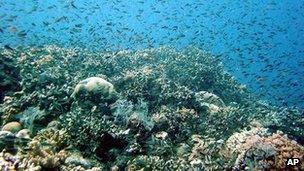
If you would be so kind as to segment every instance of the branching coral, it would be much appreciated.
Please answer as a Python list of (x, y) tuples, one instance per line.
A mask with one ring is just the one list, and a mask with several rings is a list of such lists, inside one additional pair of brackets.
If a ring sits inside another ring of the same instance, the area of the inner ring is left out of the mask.
[(51, 147), (56, 151), (61, 150), (66, 147), (67, 147), (67, 142), (69, 137), (67, 133), (63, 129), (59, 130), (58, 130), (54, 128), (47, 128), (45, 129), (44, 129), (39, 132), (38, 132), (37, 136), (35, 136), (33, 140), (37, 140), (37, 141), (46, 143), (47, 144)]
[(3, 152), (0, 157), (0, 161), (1, 161), (0, 165), (2, 169), (21, 170), (40, 170), (47, 169), (58, 170), (59, 166), (63, 163), (68, 154), (63, 150), (58, 152), (54, 151), (47, 147), (42, 145), (39, 141), (35, 140), (33, 140), (29, 143), (29, 147), (27, 153), (23, 154), (25, 152), (21, 153), (21, 152), (14, 155), (13, 155), (9, 153)]
[(49, 148), (43, 147), (39, 141), (37, 140), (32, 140), (29, 144), (29, 149), (30, 149), (29, 153), (25, 156), (21, 163), (22, 163), (20, 168), (23, 169), (22, 167), (28, 168), (35, 167), (47, 168), (50, 169), (50, 168), (54, 169), (58, 169), (59, 165), (64, 162), (65, 158), (67, 157), (67, 153), (63, 150), (58, 152), (54, 151), (53, 151)]

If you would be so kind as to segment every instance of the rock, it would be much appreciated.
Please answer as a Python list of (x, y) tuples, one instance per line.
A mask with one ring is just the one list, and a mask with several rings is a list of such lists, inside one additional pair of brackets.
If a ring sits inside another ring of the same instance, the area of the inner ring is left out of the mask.
[(30, 131), (27, 129), (23, 129), (19, 131), (16, 135), (17, 139), (18, 138), (30, 139)]
[(73, 93), (72, 93), (71, 97), (75, 98), (79, 95), (82, 94), (89, 94), (89, 96), (93, 96), (104, 99), (104, 100), (109, 101), (114, 100), (117, 98), (117, 94), (115, 90), (113, 85), (109, 82), (102, 78), (96, 77), (91, 77), (79, 82), (76, 86)]
[(20, 123), (15, 121), (11, 122), (10, 122), (6, 124), (2, 127), (2, 131), (8, 131), (14, 133), (15, 133), (22, 129), (22, 127)]

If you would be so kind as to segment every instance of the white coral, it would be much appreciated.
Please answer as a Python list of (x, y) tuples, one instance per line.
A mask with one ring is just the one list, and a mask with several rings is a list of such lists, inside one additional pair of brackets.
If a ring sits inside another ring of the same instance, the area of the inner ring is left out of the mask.
[(109, 82), (102, 78), (96, 77), (91, 77), (79, 82), (76, 86), (73, 93), (72, 93), (71, 97), (74, 97), (82, 91), (83, 91), (95, 94), (99, 94), (99, 93), (104, 96), (102, 97), (106, 99), (111, 99), (115, 97), (116, 96), (116, 92), (113, 85)]

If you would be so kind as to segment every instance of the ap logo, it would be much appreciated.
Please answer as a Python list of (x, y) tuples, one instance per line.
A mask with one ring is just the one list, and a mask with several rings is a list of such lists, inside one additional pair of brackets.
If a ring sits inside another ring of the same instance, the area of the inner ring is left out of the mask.
[(286, 165), (286, 166), (290, 166), (288, 167), (292, 166), (296, 166), (300, 164), (300, 159), (298, 158), (289, 158), (288, 160), (287, 158)]

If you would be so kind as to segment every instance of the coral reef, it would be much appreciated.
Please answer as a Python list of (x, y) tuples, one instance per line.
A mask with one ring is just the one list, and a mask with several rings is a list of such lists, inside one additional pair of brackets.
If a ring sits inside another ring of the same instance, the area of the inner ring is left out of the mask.
[(281, 131), (282, 131), (289, 136), (288, 137), (295, 140), (299, 143), (303, 145), (304, 145), (304, 116), (301, 112), (300, 110), (291, 108), (288, 109), (284, 108), (279, 108), (273, 111), (269, 111), (267, 110), (262, 112), (260, 112), (265, 114), (264, 119), (261, 119), (261, 123), (266, 127), (270, 129), (272, 132)]
[[(260, 101), (223, 69), (222, 64), (208, 53), (193, 47), (189, 47), (179, 51), (169, 47), (131, 51), (103, 52), (91, 52), (81, 49), (67, 49), (53, 46), (19, 48), (9, 53), (16, 61), (16, 67), (20, 69), (20, 89), (9, 90), (12, 93), (5, 93), (4, 101), (0, 105), (1, 125), (0, 138), (1, 168), (25, 170), (133, 170), (206, 170), (269, 169), (284, 169), (283, 164), (287, 157), (296, 157), (303, 158), (303, 134), (304, 130), (303, 117), (298, 109), (282, 109)], [(10, 128), (5, 124), (18, 123), (23, 127)], [(0, 48), (0, 55), (7, 55), (7, 50)], [(278, 130), (285, 133), (287, 137), (277, 133)]]
[[(249, 131), (244, 131), (240, 133), (235, 133), (228, 139), (226, 144), (228, 153), (230, 155), (236, 154), (237, 158), (234, 165), (234, 169), (239, 170), (285, 170), (289, 168), (286, 165), (287, 159), (292, 158), (299, 158), (301, 162), (304, 158), (304, 148), (296, 142), (289, 139), (286, 136), (279, 132), (268, 136), (267, 129), (263, 128), (254, 128)], [(297, 170), (304, 170), (304, 165), (302, 162), (300, 165), (292, 168), (292, 169)]]
[(65, 151), (61, 150), (63, 151), (55, 152), (50, 150), (50, 148), (43, 148), (39, 140), (33, 140), (29, 143), (29, 147), (30, 151), (27, 155), (22, 161), (19, 167), (21, 168), (23, 167), (27, 168), (36, 167), (41, 167), (41, 169), (45, 168), (46, 169), (52, 169), (57, 170), (60, 165), (60, 163), (64, 162), (65, 159), (67, 155)]
[(2, 162), (0, 167), (5, 170), (5, 168), (9, 168), (12, 170), (38, 170), (49, 169), (58, 170), (58, 168), (61, 162), (65, 159), (66, 155), (64, 151), (56, 152), (56, 154), (48, 149), (42, 147), (42, 146), (39, 141), (34, 140), (29, 143), (29, 148), (27, 153), (25, 154), (21, 154), (24, 152), (20, 152), (14, 155), (13, 153), (3, 152), (0, 158), (3, 162)]

